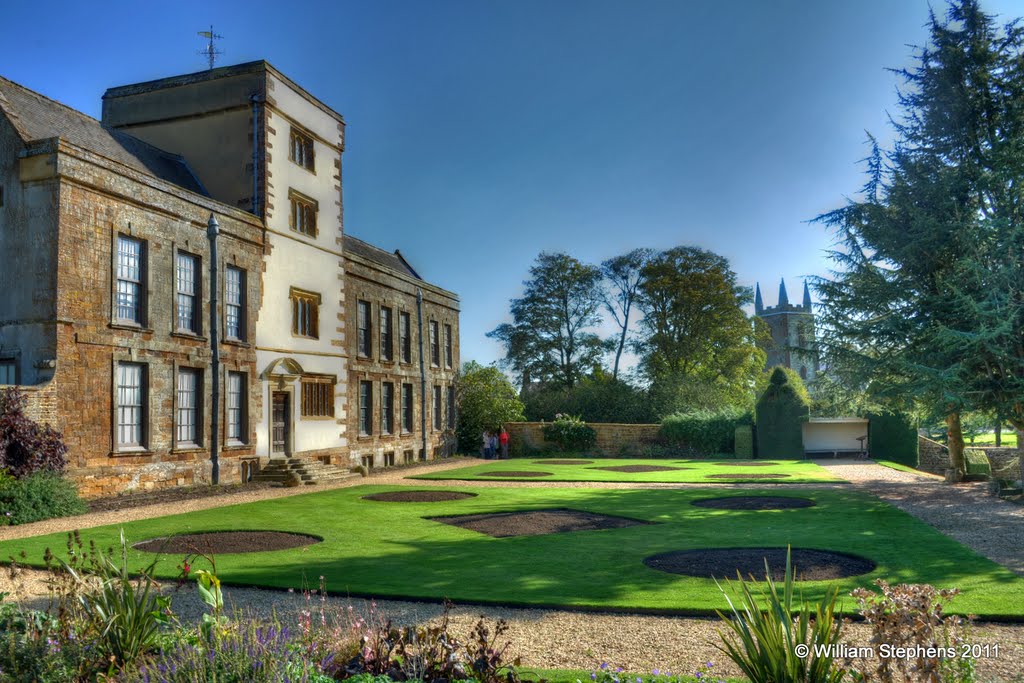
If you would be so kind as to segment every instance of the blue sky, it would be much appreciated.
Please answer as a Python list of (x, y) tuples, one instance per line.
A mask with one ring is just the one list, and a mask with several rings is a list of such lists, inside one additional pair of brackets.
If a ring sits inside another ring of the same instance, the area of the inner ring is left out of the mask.
[[(885, 68), (911, 65), (912, 45), (926, 41), (927, 0), (737, 0), (727, 3), (639, 0), (345, 0), (320, 3), (240, 2), (114, 3), (9, 3), (0, 32), (0, 74), (98, 118), (105, 88), (204, 69), (199, 31), (211, 24), (224, 37), (220, 65), (265, 59), (345, 116), (349, 126), (343, 171), (347, 231), (387, 249), (399, 248), (427, 279), (461, 294), (462, 359), (487, 363), (500, 357), (501, 349), (483, 335), (508, 317), (508, 300), (519, 295), (530, 264), (541, 250), (564, 251), (594, 263), (636, 247), (701, 246), (728, 257), (742, 284), (762, 283), (766, 305), (774, 305), (779, 277), (786, 277), (791, 299), (799, 298), (802, 276), (827, 274), (828, 233), (806, 221), (838, 205), (861, 186), (866, 130), (889, 141), (888, 112), (894, 112), (898, 79)], [(1024, 13), (1018, 1), (983, 0), (984, 9), (1005, 19)]]

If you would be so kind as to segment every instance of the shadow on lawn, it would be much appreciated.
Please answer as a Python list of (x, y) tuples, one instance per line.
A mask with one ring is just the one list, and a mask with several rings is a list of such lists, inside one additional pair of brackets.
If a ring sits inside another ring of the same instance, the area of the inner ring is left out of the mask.
[[(924, 524), (871, 496), (851, 491), (804, 489), (715, 489), (665, 490), (551, 489), (539, 496), (536, 489), (476, 489), (477, 498), (434, 504), (361, 501), (366, 492), (402, 488), (373, 486), (313, 494), (300, 509), (298, 497), (223, 509), (217, 513), (192, 513), (160, 520), (161, 526), (221, 529), (275, 519), (282, 530), (316, 530), (326, 541), (302, 550), (217, 556), (218, 571), (224, 583), (297, 589), (317, 585), (322, 575), (330, 593), (400, 598), (543, 606), (592, 606), (704, 613), (725, 606), (713, 581), (664, 574), (642, 565), (644, 557), (668, 551), (708, 547), (803, 547), (843, 551), (868, 557), (880, 566), (876, 573), (838, 582), (843, 593), (881, 577), (893, 582), (928, 583), (974, 591), (1024, 604), (1024, 592), (1010, 572), (976, 556)], [(563, 507), (657, 522), (648, 526), (523, 537), (495, 538), (425, 520), (427, 516), (552, 508)], [(813, 508), (761, 511), (707, 509), (689, 504), (700, 497), (761, 494), (815, 498), (818, 504)], [(124, 525), (134, 542), (144, 530), (157, 528), (153, 521)], [(166, 579), (182, 558), (167, 556), (161, 563)], [(85, 542), (101, 531), (104, 543), (117, 527), (83, 531)], [(803, 596), (812, 600), (824, 590), (821, 585), (807, 584)], [(374, 529), (373, 544), (366, 541), (365, 530)]]
[[(869, 557), (879, 565), (877, 572), (838, 582), (844, 592), (880, 577), (895, 583), (929, 583), (945, 586), (973, 586), (972, 590), (992, 590), (1004, 595), (1012, 576), (1006, 570), (965, 552), (959, 545), (873, 497), (850, 492), (746, 490), (704, 491), (599, 490), (567, 498), (504, 503), (498, 498), (474, 501), (472, 512), (543, 508), (555, 505), (658, 522), (652, 526), (523, 537), (493, 538), (460, 529), (458, 537), (442, 540), (420, 537), (392, 538), (381, 543), (382, 550), (371, 558), (340, 552), (331, 558), (280, 558), (272, 569), (249, 564), (233, 566), (222, 577), (232, 583), (286, 587), (316, 582), (323, 575), (331, 592), (399, 598), (437, 599), (447, 597), (459, 602), (485, 602), (522, 605), (631, 607), (636, 611), (652, 609), (683, 613), (725, 607), (712, 581), (669, 575), (644, 567), (642, 559), (665, 551), (707, 547), (802, 547), (837, 550)], [(813, 508), (770, 511), (727, 511), (694, 507), (690, 501), (709, 495), (788, 494), (815, 498), (819, 505)], [(815, 598), (824, 587), (807, 583), (804, 597)]]

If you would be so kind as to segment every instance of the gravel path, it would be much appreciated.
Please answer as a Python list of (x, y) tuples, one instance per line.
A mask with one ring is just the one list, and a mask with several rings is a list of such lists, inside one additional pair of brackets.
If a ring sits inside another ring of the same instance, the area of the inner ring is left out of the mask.
[(1020, 575), (1024, 576), (1024, 506), (1001, 500), (987, 493), (987, 482), (975, 482), (947, 485), (942, 478), (933, 475), (904, 472), (865, 461), (842, 460), (838, 461), (819, 461), (822, 466), (852, 483), (858, 488), (869, 492), (928, 523), (938, 530)]
[[(452, 631), (465, 638), (478, 616), (509, 621), (510, 652), (521, 655), (526, 666), (591, 669), (604, 661), (637, 672), (659, 669), (687, 673), (711, 660), (717, 673), (736, 676), (740, 673), (717, 648), (719, 625), (715, 619), (470, 606), (456, 608), (452, 614)], [(820, 463), (858, 488), (874, 493), (1019, 573), (1024, 568), (1023, 509), (991, 498), (977, 485), (946, 486), (930, 476), (905, 473), (861, 461), (828, 461)], [(241, 612), (268, 617), (273, 610), (286, 623), (309, 611), (317, 622), (321, 610), (344, 621), (351, 610), (377, 620), (391, 618), (397, 623), (416, 623), (436, 618), (441, 611), (437, 604), (385, 600), (374, 602), (254, 589), (226, 588), (227, 604)], [(22, 537), (310, 492), (303, 488), (269, 490), (100, 513), (0, 529), (0, 539)], [(982, 623), (974, 626), (971, 643), (999, 645), (999, 656), (977, 660), (979, 681), (1021, 681), (1024, 668), (1024, 625)], [(26, 571), (15, 581), (0, 574), (0, 591), (17, 590), (26, 605), (45, 607), (47, 594), (42, 572)], [(336, 484), (329, 488), (366, 484), (400, 484), (418, 488), (466, 485), (458, 482), (403, 479), (412, 471), (403, 469)], [(628, 488), (660, 488), (678, 486), (670, 484), (629, 485), (616, 483), (510, 482), (472, 482), (472, 486)], [(184, 622), (196, 620), (204, 609), (191, 588), (175, 593), (174, 608)], [(847, 626), (847, 639), (852, 645), (865, 643), (869, 633), (862, 623)], [(466, 466), (476, 461), (464, 459), (425, 466), (432, 471)], [(764, 488), (763, 484), (726, 486)], [(812, 485), (817, 488), (851, 484)]]

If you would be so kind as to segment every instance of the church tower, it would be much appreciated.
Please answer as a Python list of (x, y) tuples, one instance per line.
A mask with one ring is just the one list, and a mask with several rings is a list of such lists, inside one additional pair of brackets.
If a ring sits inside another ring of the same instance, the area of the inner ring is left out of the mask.
[(802, 304), (798, 305), (790, 304), (784, 280), (779, 285), (778, 305), (771, 307), (764, 307), (759, 282), (756, 287), (755, 298), (755, 315), (767, 323), (771, 332), (772, 342), (767, 351), (767, 368), (782, 365), (798, 372), (804, 381), (809, 382), (814, 379), (819, 365), (817, 356), (812, 349), (815, 339), (815, 327), (813, 310), (808, 284), (804, 283)]

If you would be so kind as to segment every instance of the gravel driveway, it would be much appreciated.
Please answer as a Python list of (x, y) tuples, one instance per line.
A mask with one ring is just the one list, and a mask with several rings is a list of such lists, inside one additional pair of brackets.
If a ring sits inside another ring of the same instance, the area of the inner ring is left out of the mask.
[[(526, 665), (548, 668), (593, 668), (605, 661), (638, 673), (658, 669), (686, 673), (711, 660), (717, 673), (734, 676), (740, 673), (716, 647), (719, 627), (716, 619), (600, 613), (557, 610), (469, 606), (456, 608), (452, 614), (453, 633), (466, 637), (478, 615), (509, 621), (510, 652), (521, 655)], [(1024, 573), (1024, 509), (986, 496), (983, 485), (947, 486), (932, 477), (895, 471), (869, 462), (838, 460), (819, 463), (851, 483), (813, 486), (852, 486), (872, 493), (905, 510), (1018, 573)], [(441, 612), (438, 604), (383, 600), (372, 602), (256, 589), (226, 588), (228, 605), (243, 612), (267, 616), (274, 610), (283, 621), (297, 619), (303, 610), (311, 611), (318, 620), (320, 608), (328, 614), (347, 614), (349, 609), (406, 624), (433, 619)], [(0, 529), (0, 539), (15, 538), (112, 523), (309, 492), (302, 489), (276, 489), (80, 516)], [(1024, 668), (1024, 625), (983, 623), (974, 626), (972, 643), (999, 645), (999, 657), (978, 660), (979, 681), (1021, 681)], [(397, 484), (424, 487), (458, 485), (454, 482), (402, 479), (411, 472), (403, 469), (338, 484), (331, 488), (364, 484)], [(26, 605), (45, 606), (46, 589), (40, 572), (25, 572), (18, 581)], [(193, 590), (182, 590), (174, 595), (174, 609), (184, 622), (198, 618), (203, 609)], [(472, 486), (505, 486), (631, 488), (629, 484), (473, 481)], [(851, 644), (865, 643), (869, 633), (863, 624), (849, 624), (846, 635)], [(464, 459), (427, 466), (431, 471), (465, 466), (476, 461)], [(0, 591), (12, 590), (11, 578), (0, 575)], [(680, 485), (652, 484), (642, 488), (662, 488)], [(761, 484), (728, 486), (763, 488)]]

